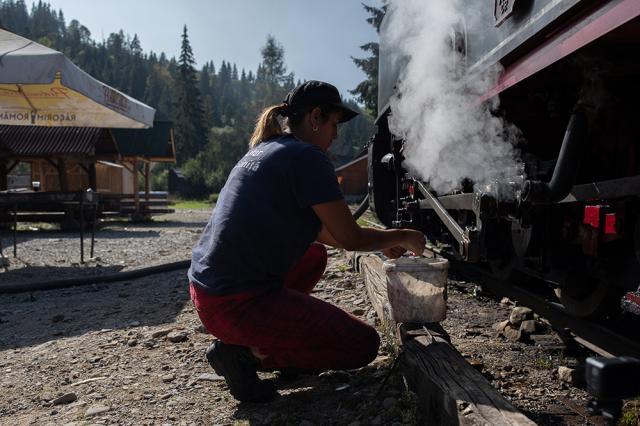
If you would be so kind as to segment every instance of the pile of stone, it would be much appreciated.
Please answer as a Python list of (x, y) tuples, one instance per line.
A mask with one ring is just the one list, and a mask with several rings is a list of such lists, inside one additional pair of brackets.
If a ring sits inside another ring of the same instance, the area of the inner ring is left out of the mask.
[(528, 341), (531, 335), (535, 334), (540, 328), (534, 313), (531, 309), (524, 307), (515, 307), (512, 311), (508, 320), (505, 320), (495, 324), (494, 329), (501, 335), (513, 342), (520, 341)]

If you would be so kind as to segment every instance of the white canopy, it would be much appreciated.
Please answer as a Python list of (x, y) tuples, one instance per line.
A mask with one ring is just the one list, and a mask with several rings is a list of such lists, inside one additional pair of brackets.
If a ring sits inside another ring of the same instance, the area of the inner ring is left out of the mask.
[(95, 79), (74, 64), (60, 52), (54, 50), (7, 31), (0, 29), (0, 124), (21, 125), (126, 128), (147, 128), (152, 126), (155, 112), (153, 108), (114, 89)]

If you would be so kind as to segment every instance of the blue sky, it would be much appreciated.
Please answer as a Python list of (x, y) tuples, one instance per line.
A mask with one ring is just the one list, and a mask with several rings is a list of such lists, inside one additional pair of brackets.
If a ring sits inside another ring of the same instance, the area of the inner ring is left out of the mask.
[[(358, 0), (109, 0), (47, 0), (55, 10), (62, 9), (67, 23), (76, 18), (90, 30), (94, 39), (99, 41), (110, 33), (122, 29), (130, 35), (137, 33), (145, 51), (165, 52), (169, 57), (179, 55), (181, 29), (185, 23), (188, 27), (191, 44), (199, 66), (210, 59), (218, 66), (223, 59), (237, 64), (239, 68), (255, 70), (260, 60), (260, 48), (264, 45), (267, 34), (271, 34), (285, 47), (285, 57), (289, 70), (295, 72), (296, 78), (325, 80), (337, 85), (344, 97), (351, 97), (347, 92), (364, 79), (364, 75), (349, 58), (365, 56), (358, 46), (377, 38), (374, 29), (365, 21), (368, 15)], [(367, 4), (378, 6), (381, 0), (362, 0)]]

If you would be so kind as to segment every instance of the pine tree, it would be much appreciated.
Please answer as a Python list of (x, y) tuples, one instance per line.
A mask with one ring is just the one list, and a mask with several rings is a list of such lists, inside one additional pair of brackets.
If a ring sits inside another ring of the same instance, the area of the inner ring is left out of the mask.
[(287, 69), (284, 62), (284, 48), (272, 35), (268, 35), (265, 46), (261, 49), (262, 59), (262, 70), (264, 73), (264, 79), (268, 82), (274, 84), (282, 83), (293, 74), (286, 75)]
[(256, 91), (258, 106), (262, 108), (277, 103), (281, 102), (285, 95), (293, 86), (294, 75), (291, 73), (287, 74), (287, 68), (284, 61), (285, 52), (284, 47), (272, 36), (268, 34), (266, 44), (261, 48), (262, 62), (259, 64), (256, 76)]
[(143, 52), (137, 34), (134, 34), (134, 37), (130, 43), (129, 47), (131, 54), (128, 79), (127, 92), (129, 94), (138, 100), (144, 96), (145, 86), (147, 78), (147, 69), (145, 66)]
[[(349, 91), (358, 101), (362, 102), (372, 115), (377, 115), (378, 77), (379, 43), (375, 42), (370, 42), (359, 47), (362, 50), (371, 54), (366, 58), (352, 58), (357, 67), (361, 69), (366, 75), (367, 79), (358, 84), (355, 89)], [(363, 4), (364, 9), (371, 15), (367, 20), (376, 30), (379, 33), (381, 23), (387, 8), (385, 4), (381, 9)]]
[(178, 163), (181, 164), (186, 160), (195, 156), (206, 145), (206, 129), (204, 123), (204, 113), (196, 73), (194, 56), (189, 42), (186, 24), (183, 29), (181, 51), (178, 64), (175, 85), (175, 92), (173, 110), (174, 131)]

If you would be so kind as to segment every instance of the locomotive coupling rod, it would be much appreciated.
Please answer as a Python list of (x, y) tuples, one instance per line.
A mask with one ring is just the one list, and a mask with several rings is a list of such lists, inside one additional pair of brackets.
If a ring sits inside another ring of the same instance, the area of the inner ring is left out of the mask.
[(460, 246), (460, 254), (467, 259), (470, 240), (463, 229), (460, 226), (449, 214), (436, 197), (432, 195), (428, 189), (422, 182), (415, 180), (416, 183), (420, 191), (444, 224), (459, 244)]

